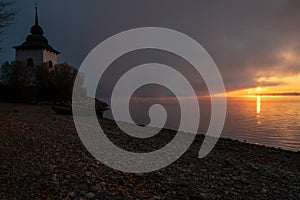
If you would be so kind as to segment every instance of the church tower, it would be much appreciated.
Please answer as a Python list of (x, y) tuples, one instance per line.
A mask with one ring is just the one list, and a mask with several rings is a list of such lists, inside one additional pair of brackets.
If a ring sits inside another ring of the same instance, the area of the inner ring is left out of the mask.
[(44, 32), (41, 26), (39, 26), (38, 15), (38, 10), (36, 5), (35, 10), (35, 24), (31, 27), (30, 32), (31, 34), (27, 36), (26, 41), (22, 44), (19, 46), (15, 46), (16, 51), (16, 55), (15, 59), (16, 61), (20, 61), (24, 63), (29, 67), (35, 67), (44, 64), (49, 67), (49, 70), (52, 70), (57, 63), (57, 54), (61, 54), (53, 48), (48, 44), (48, 40), (43, 36)]

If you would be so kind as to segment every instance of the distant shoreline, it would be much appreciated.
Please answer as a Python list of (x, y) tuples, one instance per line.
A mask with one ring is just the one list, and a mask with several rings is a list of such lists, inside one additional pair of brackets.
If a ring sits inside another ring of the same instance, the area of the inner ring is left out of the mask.
[(300, 93), (298, 92), (291, 92), (289, 93), (266, 93), (254, 94), (257, 96), (300, 96)]

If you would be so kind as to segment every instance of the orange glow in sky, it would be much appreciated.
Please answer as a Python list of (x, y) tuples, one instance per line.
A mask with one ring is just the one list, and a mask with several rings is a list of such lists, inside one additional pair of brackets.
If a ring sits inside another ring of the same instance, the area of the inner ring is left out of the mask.
[(293, 68), (300, 67), (300, 56), (291, 48), (287, 47), (279, 51), (274, 56), (278, 58), (278, 63), (273, 66), (275, 70), (261, 71), (257, 72), (257, 76), (256, 81), (257, 85), (250, 88), (246, 88), (234, 91), (228, 92), (226, 96), (252, 96), (257, 94), (276, 93), (288, 93), (295, 92), (300, 93), (300, 74), (293, 74), (296, 70), (292, 70)]
[[(257, 86), (252, 88), (247, 88), (230, 92), (227, 93), (227, 96), (252, 96), (257, 94), (270, 93), (283, 93), (296, 92), (300, 92), (300, 74), (293, 76), (278, 77), (272, 76), (274, 77), (261, 77), (257, 78)], [(263, 86), (259, 84), (265, 82), (263, 83), (269, 82), (274, 83), (278, 83), (277, 85), (271, 86)]]

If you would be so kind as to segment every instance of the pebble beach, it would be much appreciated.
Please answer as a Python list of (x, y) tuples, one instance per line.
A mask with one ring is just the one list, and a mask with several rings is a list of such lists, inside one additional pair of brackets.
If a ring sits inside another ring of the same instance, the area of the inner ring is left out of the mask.
[[(56, 115), (49, 106), (44, 105), (40, 106), (35, 105), (0, 103), (0, 199), (154, 199), (296, 199), (300, 199), (300, 152), (296, 152), (246, 143), (228, 139), (220, 139), (214, 149), (203, 159), (198, 159), (198, 152), (202, 143), (204, 136), (199, 134), (186, 153), (175, 162), (164, 168), (150, 173), (140, 174), (125, 173), (111, 169), (94, 158), (85, 148), (76, 132), (72, 116), (64, 116)], [(126, 136), (118, 129), (113, 121), (101, 118), (100, 123), (107, 132), (109, 139), (122, 148), (138, 152), (150, 151), (161, 148), (165, 144), (170, 141), (176, 132), (171, 130), (164, 129), (159, 136), (141, 142)]]

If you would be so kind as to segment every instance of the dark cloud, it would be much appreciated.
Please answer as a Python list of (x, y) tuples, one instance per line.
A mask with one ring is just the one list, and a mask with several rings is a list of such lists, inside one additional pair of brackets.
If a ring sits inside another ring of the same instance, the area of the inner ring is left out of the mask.
[[(118, 1), (114, 0), (106, 1), (93, 0), (89, 1), (70, 0), (62, 1), (55, 0), (51, 1), (39, 1), (40, 22), (46, 33), (47, 37), (53, 46), (63, 53), (59, 57), (60, 62), (66, 61), (75, 66), (79, 67), (84, 58), (96, 45), (110, 36), (125, 30), (138, 27), (155, 26), (170, 28), (180, 31), (190, 36), (203, 45), (215, 61), (223, 76), (227, 90), (256, 86), (258, 76), (280, 76), (291, 75), (300, 73), (299, 59), (300, 51), (300, 3), (296, 0), (273, 0), (261, 1), (257, 0), (249, 1), (231, 0), (225, 1), (191, 1), (185, 2), (178, 0), (167, 0), (163, 1), (155, 0), (150, 1), (144, 0)], [(19, 44), (25, 39), (33, 22), (34, 1), (16, 1), (16, 7), (20, 10), (17, 16), (16, 23), (7, 29), (4, 40), (6, 51), (1, 57), (0, 61), (11, 60), (15, 57), (12, 46)], [(286, 60), (282, 55), (285, 51), (294, 54), (296, 60)], [(192, 82), (201, 88), (205, 88), (199, 78), (192, 78)], [(262, 85), (275, 85), (280, 83), (263, 82)], [(178, 66), (178, 62), (173, 64)]]

